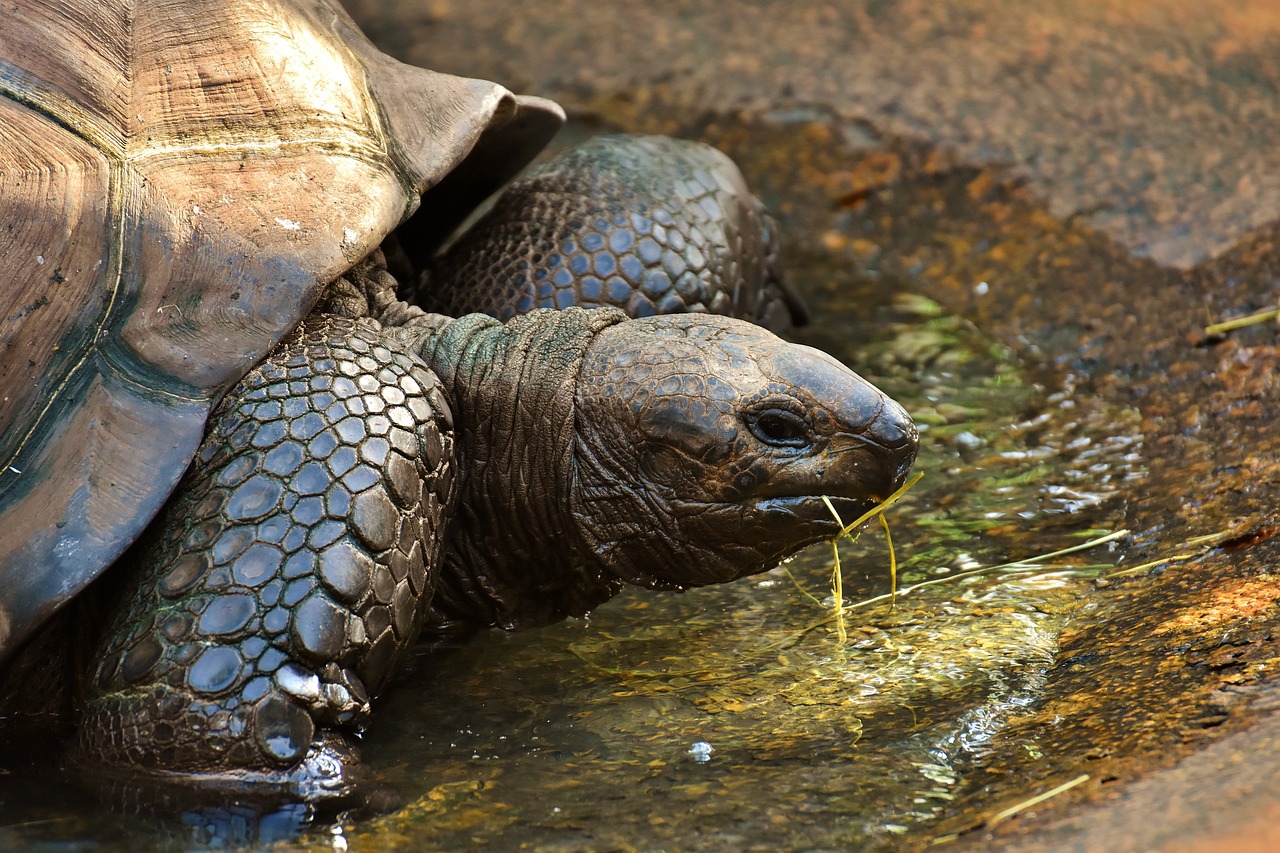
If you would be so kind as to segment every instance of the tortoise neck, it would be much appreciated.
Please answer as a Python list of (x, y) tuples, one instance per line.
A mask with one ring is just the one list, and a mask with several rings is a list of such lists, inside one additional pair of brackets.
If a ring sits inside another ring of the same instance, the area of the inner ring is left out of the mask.
[(511, 630), (547, 624), (584, 613), (616, 594), (621, 584), (602, 569), (584, 541), (572, 509), (575, 445), (575, 392), (579, 371), (590, 341), (603, 329), (626, 318), (619, 311), (573, 309), (566, 311), (539, 311), (502, 323), (481, 314), (435, 321), (435, 330), (421, 343), (421, 355), (441, 379), (454, 412), (458, 506), (446, 538), (442, 569), (427, 630), (496, 626)]

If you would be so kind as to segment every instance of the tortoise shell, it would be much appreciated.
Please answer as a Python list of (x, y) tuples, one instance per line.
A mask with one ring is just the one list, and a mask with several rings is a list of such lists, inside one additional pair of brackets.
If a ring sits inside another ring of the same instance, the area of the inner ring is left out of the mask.
[[(564, 118), (551, 102), (514, 96), (500, 86), (405, 66), (375, 50), (341, 9), (320, 0), (242, 0), (173, 2), (30, 0), (0, 7), (0, 658), (118, 557), (159, 510), (198, 447), (208, 412), (220, 397), (312, 309), (325, 285), (363, 257), (417, 207), (420, 195), (454, 171), (430, 205), (453, 207), (522, 168)], [(442, 229), (466, 212), (433, 212)]]

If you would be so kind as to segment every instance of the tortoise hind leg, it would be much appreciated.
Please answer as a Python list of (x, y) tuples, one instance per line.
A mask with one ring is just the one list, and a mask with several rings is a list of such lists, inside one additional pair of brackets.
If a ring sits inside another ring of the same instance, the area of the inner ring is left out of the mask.
[(369, 697), (388, 681), (416, 634), (429, 601), (452, 488), (451, 418), (434, 376), (421, 362), (384, 341), (376, 322), (323, 317), (309, 323), (235, 387), (214, 415), (198, 457), (145, 540), (132, 552), (127, 587), (96, 657), (80, 729), (80, 749), (88, 761), (190, 777), (199, 785), (226, 783), (319, 795), (342, 783), (350, 756), (343, 733), (355, 730), (368, 713)]
[[(411, 285), (409, 301), (450, 316), (479, 311), (503, 320), (539, 308), (616, 306), (634, 317), (693, 311), (735, 316), (780, 332), (808, 321), (807, 307), (785, 276), (776, 224), (750, 192), (739, 170), (727, 156), (706, 145), (660, 137), (600, 137), (569, 151), (513, 183), (490, 209)], [(412, 222), (395, 237), (412, 255), (416, 250)]]

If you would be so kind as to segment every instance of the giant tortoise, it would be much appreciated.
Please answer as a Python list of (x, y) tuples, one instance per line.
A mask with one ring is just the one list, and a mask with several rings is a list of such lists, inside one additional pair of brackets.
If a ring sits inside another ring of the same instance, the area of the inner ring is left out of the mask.
[[(896, 488), (914, 458), (917, 432), (902, 409), (832, 358), (715, 310), (778, 324), (797, 305), (778, 276), (772, 228), (723, 155), (664, 140), (621, 140), (549, 166), (511, 190), (487, 220), (445, 254), (436, 251), (476, 202), (526, 164), (563, 120), (555, 104), (398, 63), (373, 49), (342, 11), (324, 0), (148, 3), (35, 0), (0, 8), (0, 649), (10, 668), (50, 649), (46, 635), (73, 632), (87, 644), (78, 695), (80, 760), (146, 777), (320, 795), (343, 789), (356, 756), (348, 741), (420, 632), (525, 627), (585, 613), (629, 583), (674, 590), (766, 571), (797, 549), (835, 532), (822, 494), (851, 516)], [(502, 318), (435, 314), (401, 300), (379, 248), (395, 229), (391, 269), (413, 276), (416, 298), (474, 302)]]

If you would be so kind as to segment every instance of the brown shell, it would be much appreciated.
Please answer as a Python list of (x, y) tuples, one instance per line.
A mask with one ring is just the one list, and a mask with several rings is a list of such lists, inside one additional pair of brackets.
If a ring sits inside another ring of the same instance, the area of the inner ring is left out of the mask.
[[(558, 107), (538, 99), (518, 99), (499, 86), (405, 66), (378, 52), (340, 9), (322, 0), (25, 0), (0, 7), (0, 658), (58, 606), (100, 573), (132, 542), (168, 496), (198, 446), (207, 414), (217, 399), (312, 309), (323, 286), (372, 249), (416, 207), (421, 193), (475, 152), (485, 169), (519, 169), (560, 123)], [(468, 187), (498, 179), (487, 174), (460, 182)]]

